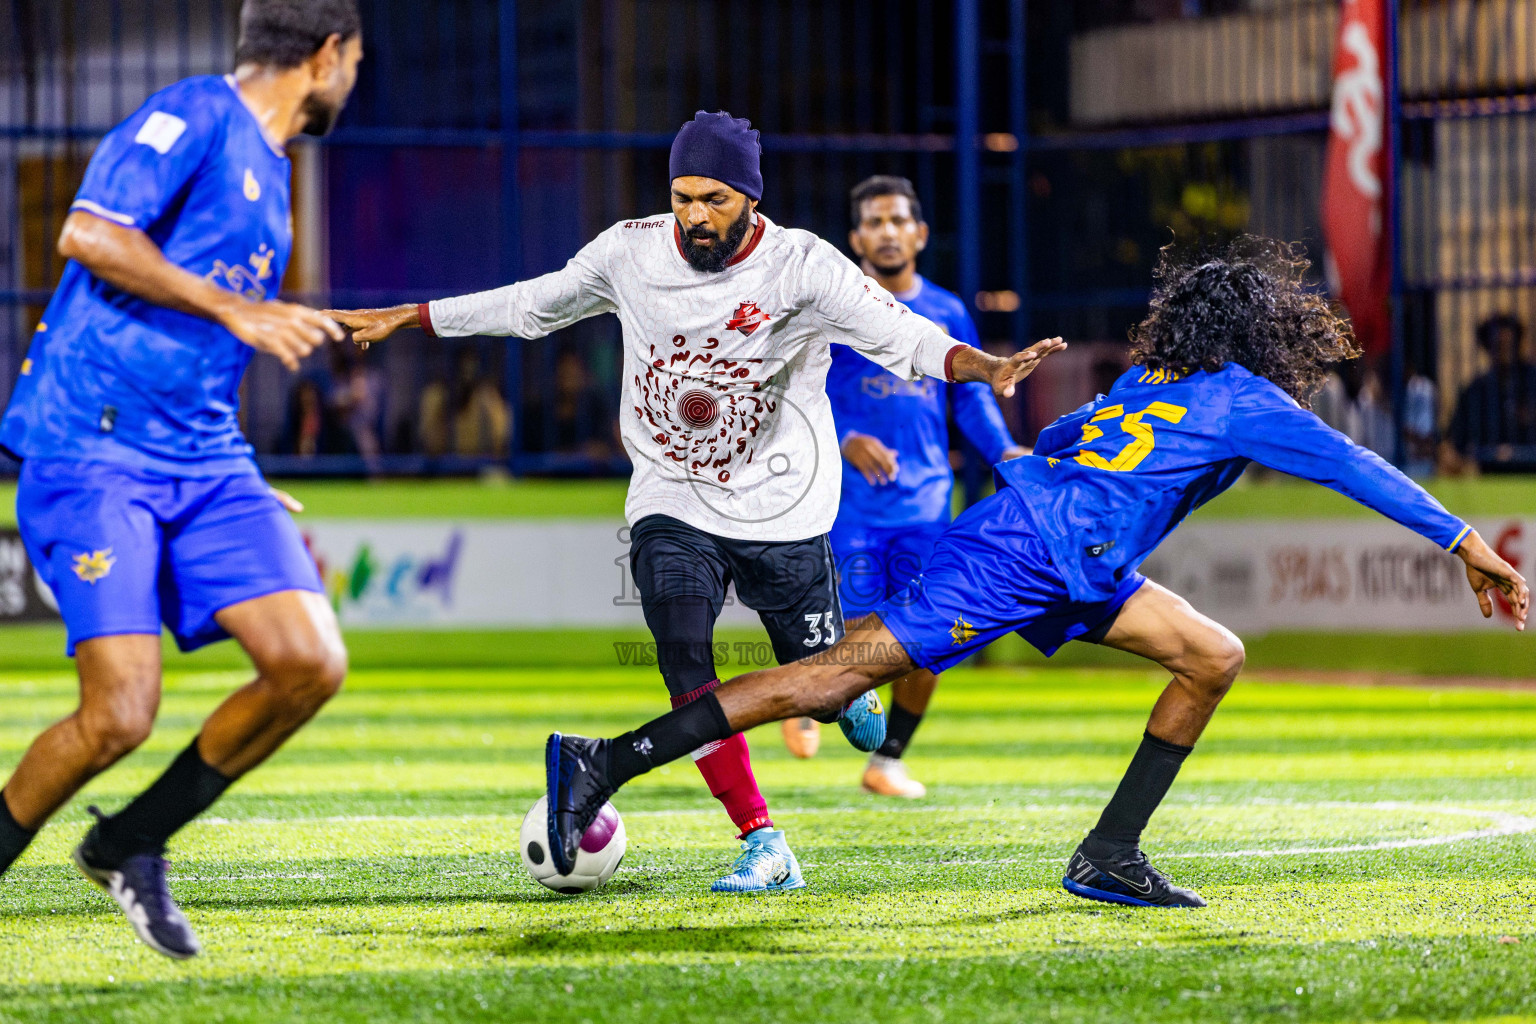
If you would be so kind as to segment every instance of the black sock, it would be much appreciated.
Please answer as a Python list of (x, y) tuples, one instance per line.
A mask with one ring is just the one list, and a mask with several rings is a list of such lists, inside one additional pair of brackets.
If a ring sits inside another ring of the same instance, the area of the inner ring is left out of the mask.
[(709, 743), (728, 738), (737, 731), (731, 728), (715, 693), (711, 692), (611, 741), (607, 774), (610, 785), (615, 789), (658, 766), (680, 758)]
[(35, 836), (37, 832), (27, 830), (16, 821), (8, 806), (3, 790), (0, 790), (0, 874), (4, 873), (26, 848)]
[(1090, 855), (1138, 845), (1144, 828), (1171, 786), (1183, 762), (1193, 748), (1170, 743), (1144, 732), (1144, 738), (1114, 795), (1084, 842), (1091, 848)]
[(887, 738), (877, 752), (881, 756), (900, 759), (904, 752), (923, 717), (923, 713), (914, 713), (902, 707), (893, 699), (887, 714)]
[(88, 852), (90, 860), (99, 866), (112, 867), (137, 854), (161, 854), (173, 834), (212, 805), (232, 782), (206, 763), (199, 754), (195, 738), (161, 776), (119, 813), (102, 819), (94, 829)]

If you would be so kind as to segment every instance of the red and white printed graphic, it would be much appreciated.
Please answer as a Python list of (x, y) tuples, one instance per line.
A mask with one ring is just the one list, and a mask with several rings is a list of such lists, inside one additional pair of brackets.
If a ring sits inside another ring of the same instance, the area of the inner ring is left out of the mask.
[(763, 391), (767, 378), (763, 374), (764, 358), (728, 358), (711, 354), (721, 343), (711, 336), (702, 343), (704, 351), (694, 352), (683, 334), (672, 337), (670, 352), (651, 345), (646, 373), (634, 375), (634, 393), (639, 402), (633, 412), (654, 431), (650, 439), (663, 449), (663, 457), (687, 469), (690, 474), (726, 484), (731, 481), (735, 459), (749, 465), (755, 456), (754, 443), (783, 398)]
[(736, 331), (749, 336), (760, 326), (771, 318), (757, 306), (757, 302), (743, 302), (738, 306), (734, 315), (726, 324), (726, 329)]
[(1326, 267), (1331, 288), (1348, 310), (1358, 339), (1370, 357), (1384, 353), (1391, 343), (1389, 310), (1391, 228), (1387, 221), (1389, 191), (1392, 186), (1387, 151), (1387, 112), (1384, 79), (1387, 0), (1344, 0), (1333, 66), (1334, 83), (1325, 166), (1322, 219), (1327, 250)]

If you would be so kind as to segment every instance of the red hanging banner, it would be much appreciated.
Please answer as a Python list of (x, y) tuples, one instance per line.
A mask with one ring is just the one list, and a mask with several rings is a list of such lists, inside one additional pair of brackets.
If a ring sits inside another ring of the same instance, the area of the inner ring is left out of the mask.
[(1322, 225), (1327, 251), (1325, 266), (1332, 291), (1347, 307), (1359, 342), (1371, 358), (1385, 354), (1390, 346), (1391, 224), (1389, 218), (1390, 163), (1387, 146), (1388, 121), (1385, 84), (1386, 0), (1343, 0), (1333, 66), (1333, 89), (1323, 191)]

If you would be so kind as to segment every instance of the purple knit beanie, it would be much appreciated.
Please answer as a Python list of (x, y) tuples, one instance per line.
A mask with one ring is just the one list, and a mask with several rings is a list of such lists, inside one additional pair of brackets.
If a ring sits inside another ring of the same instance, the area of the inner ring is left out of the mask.
[(727, 112), (708, 112), (699, 110), (691, 121), (685, 123), (676, 135), (670, 152), (669, 177), (673, 179), (684, 176), (703, 176), (721, 181), (754, 200), (760, 200), (763, 192), (760, 164), (761, 149), (760, 136), (747, 119), (733, 117)]

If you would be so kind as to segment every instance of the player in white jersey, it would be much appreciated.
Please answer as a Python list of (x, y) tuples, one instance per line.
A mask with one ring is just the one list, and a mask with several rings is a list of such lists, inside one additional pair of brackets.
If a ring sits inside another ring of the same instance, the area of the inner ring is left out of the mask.
[[(583, 248), (560, 271), (487, 292), (388, 309), (330, 312), (365, 346), (403, 327), (420, 327), (441, 338), (486, 334), (537, 339), (586, 317), (613, 311), (621, 320), (625, 351), (620, 419), (623, 442), (634, 467), (626, 504), (632, 567), (674, 707), (700, 698), (719, 684), (712, 651), (713, 628), (731, 582), (745, 605), (757, 610), (781, 664), (824, 650), (843, 636), (834, 562), (825, 536), (837, 512), (841, 482), (840, 453), (825, 385), (832, 342), (844, 343), (906, 380), (986, 381), (1006, 395), (1037, 361), (1060, 344), (1056, 339), (1004, 360), (953, 340), (931, 322), (910, 312), (830, 244), (805, 231), (782, 228), (757, 210), (762, 191), (759, 136), (745, 119), (701, 111), (677, 133), (670, 156), (672, 214), (618, 222)], [(745, 739), (739, 735), (696, 751), (693, 758), (740, 831), (744, 853), (714, 890), (736, 892), (797, 888), (805, 883), (781, 831), (774, 830), (752, 772)], [(847, 705), (838, 721), (856, 748), (874, 751), (884, 739), (884, 713), (872, 692)]]

